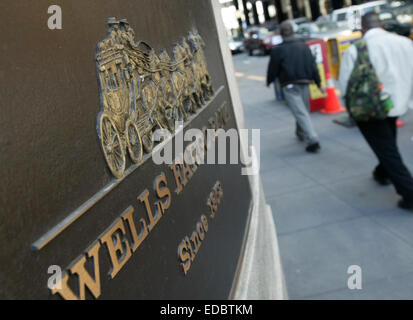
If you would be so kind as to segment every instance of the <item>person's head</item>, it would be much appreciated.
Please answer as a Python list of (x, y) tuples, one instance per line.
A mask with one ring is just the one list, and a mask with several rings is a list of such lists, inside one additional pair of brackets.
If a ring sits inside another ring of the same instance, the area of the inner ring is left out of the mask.
[(124, 18), (124, 19), (119, 20), (119, 22), (120, 26), (125, 27), (127, 30), (129, 27), (129, 21), (128, 23), (127, 19)]
[(117, 30), (119, 26), (119, 22), (115, 17), (111, 17), (107, 19), (107, 24), (110, 29), (114, 29)]
[(382, 23), (379, 18), (378, 14), (374, 12), (369, 12), (362, 16), (361, 22), (362, 32), (365, 33), (369, 30), (373, 28), (382, 28)]
[(280, 25), (280, 33), (283, 38), (288, 38), (293, 36), (294, 34), (293, 26), (292, 25), (290, 21), (286, 20), (287, 21), (283, 21)]

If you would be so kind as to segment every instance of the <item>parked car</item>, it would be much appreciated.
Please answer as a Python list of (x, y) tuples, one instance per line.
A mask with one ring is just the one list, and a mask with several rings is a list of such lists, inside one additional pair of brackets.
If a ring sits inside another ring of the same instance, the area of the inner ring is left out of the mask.
[[(253, 55), (256, 50), (259, 50), (261, 54), (269, 54), (272, 48), (282, 43), (283, 41), (282, 37), (279, 30), (279, 26), (276, 25), (269, 28), (252, 28), (246, 32), (246, 38), (244, 41), (244, 48), (248, 51), (249, 55)], [(302, 17), (290, 20), (289, 20), (293, 27), (294, 32), (297, 32), (301, 26), (306, 25), (312, 24), (311, 20), (305, 17)]]
[[(265, 48), (264, 50), (267, 55), (270, 52), (272, 48), (282, 43), (283, 41), (282, 37), (280, 33), (279, 26), (274, 26), (273, 28), (269, 29), (271, 31), (270, 35), (266, 36), (263, 42), (263, 44)], [(310, 23), (312, 21), (311, 20), (305, 17), (302, 17), (290, 20), (289, 20), (293, 27), (294, 33), (298, 30), (301, 25)]]
[(403, 36), (409, 37), (411, 34), (411, 30), (413, 26), (412, 24), (400, 22), (395, 15), (391, 12), (386, 11), (386, 12), (381, 13), (379, 16), (381, 21), (382, 21), (384, 29), (390, 32), (393, 32)]
[(326, 14), (328, 15), (322, 15), (317, 18), (315, 22), (317, 23), (320, 22), (327, 22), (331, 21), (332, 17), (331, 18), (331, 14)]
[(379, 13), (379, 17), (383, 24), (385, 30), (390, 32), (394, 32), (400, 35), (408, 37), (412, 37), (413, 29), (413, 1), (398, 1), (391, 3), (389, 8)]
[(266, 28), (262, 27), (253, 27), (244, 32), (245, 38), (243, 43), (245, 49), (251, 57), (257, 51), (264, 55), (269, 53), (271, 49), (271, 39), (274, 34), (276, 34), (276, 30), (270, 30)]
[(292, 23), (298, 26), (305, 23), (309, 23), (313, 21), (312, 20), (306, 17), (301, 17), (297, 18), (290, 20)]
[(237, 38), (229, 37), (228, 40), (228, 45), (231, 52), (233, 54), (239, 53), (244, 51), (244, 47), (243, 40), (242, 38)]
[(332, 21), (327, 22), (323, 22), (309, 23), (301, 24), (296, 32), (296, 36), (300, 38), (317, 38), (322, 39), (326, 41), (329, 39), (344, 35), (348, 35), (352, 33), (352, 31), (346, 27), (339, 27), (337, 23)]
[(305, 24), (312, 23), (312, 20), (309, 19), (305, 17), (299, 17), (301, 18), (297, 18), (288, 20), (292, 25), (292, 26), (295, 33), (298, 29), (300, 25)]
[(266, 52), (269, 53), (272, 49), (274, 47), (282, 43), (283, 41), (282, 37), (280, 33), (275, 33), (265, 39), (264, 42), (266, 48)]
[(353, 30), (361, 30), (361, 17), (365, 14), (369, 12), (374, 11), (378, 13), (384, 10), (390, 8), (386, 1), (373, 1), (364, 4), (351, 6), (345, 8), (334, 10), (332, 13), (332, 21), (337, 23), (339, 27), (347, 27)]

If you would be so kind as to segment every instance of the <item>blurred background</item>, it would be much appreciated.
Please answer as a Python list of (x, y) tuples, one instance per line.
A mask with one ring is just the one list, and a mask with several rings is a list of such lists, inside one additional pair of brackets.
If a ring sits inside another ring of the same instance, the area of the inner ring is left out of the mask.
[[(222, 16), (227, 32), (229, 49), (232, 53), (235, 75), (244, 111), (246, 126), (251, 129), (260, 129), (260, 171), (267, 203), (271, 206), (276, 227), (288, 294), (290, 299), (413, 299), (413, 215), (397, 207), (398, 197), (392, 186), (381, 187), (372, 179), (371, 172), (377, 163), (375, 156), (345, 111), (340, 91), (335, 89), (343, 54), (352, 43), (361, 38), (360, 25), (362, 15), (371, 11), (377, 12), (386, 30), (413, 39), (413, 1), (287, 0), (274, 1), (222, 0)], [(279, 23), (286, 19), (292, 20), (297, 38), (302, 38), (310, 48), (315, 58), (322, 82), (342, 102), (330, 110), (327, 97), (314, 84), (310, 85), (310, 115), (323, 147), (318, 155), (307, 154), (294, 135), (295, 121), (283, 98), (283, 91), (277, 81), (269, 89), (265, 85), (270, 50), (281, 44), (282, 39), (279, 33)], [(413, 112), (408, 112), (399, 119), (398, 142), (400, 152), (407, 166), (413, 172)], [(350, 290), (348, 286), (349, 267), (356, 265), (362, 270), (362, 290)]]
[[(297, 35), (306, 38), (320, 38), (326, 41), (338, 35), (342, 35), (357, 38), (360, 27), (361, 15), (371, 11), (377, 11), (384, 24), (385, 29), (406, 36), (411, 36), (413, 32), (413, 0), (391, 1), (329, 0), (220, 0), (222, 7), (222, 16), (228, 35), (229, 48), (234, 53), (245, 51), (250, 55), (257, 54), (268, 54), (272, 48), (281, 42), (278, 25), (283, 21), (289, 18), (293, 22)], [(333, 55), (338, 53), (337, 46), (332, 46), (331, 50), (336, 51), (331, 53)]]

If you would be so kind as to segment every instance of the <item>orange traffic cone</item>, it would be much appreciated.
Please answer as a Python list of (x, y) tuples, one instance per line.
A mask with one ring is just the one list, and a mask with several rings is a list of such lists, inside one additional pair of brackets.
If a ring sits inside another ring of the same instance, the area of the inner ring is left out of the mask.
[(337, 113), (344, 112), (346, 109), (341, 106), (338, 98), (336, 94), (334, 86), (332, 82), (331, 77), (329, 73), (326, 73), (327, 87), (327, 97), (325, 100), (325, 107), (320, 111), (324, 114), (333, 114)]

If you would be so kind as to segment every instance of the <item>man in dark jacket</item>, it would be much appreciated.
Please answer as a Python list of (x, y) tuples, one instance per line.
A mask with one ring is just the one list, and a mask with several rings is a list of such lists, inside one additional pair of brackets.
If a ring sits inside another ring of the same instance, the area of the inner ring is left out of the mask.
[(295, 38), (291, 22), (285, 21), (280, 26), (280, 31), (283, 38), (283, 43), (272, 50), (267, 73), (267, 88), (278, 77), (283, 89), (286, 101), (296, 120), (296, 134), (299, 139), (307, 143), (306, 151), (311, 152), (317, 152), (320, 148), (319, 140), (312, 124), (309, 112), (309, 85), (313, 80), (321, 90), (325, 90), (321, 85), (318, 69), (311, 51), (304, 41)]

